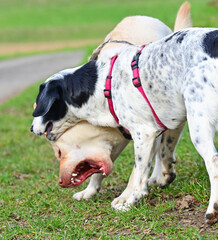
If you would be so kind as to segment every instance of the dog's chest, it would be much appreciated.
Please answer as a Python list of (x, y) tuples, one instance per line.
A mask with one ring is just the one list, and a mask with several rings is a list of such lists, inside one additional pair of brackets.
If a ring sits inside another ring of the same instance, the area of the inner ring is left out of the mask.
[[(169, 123), (169, 118), (174, 119), (173, 123), (175, 126), (181, 122), (184, 117), (184, 106), (182, 97), (179, 91), (179, 85), (182, 81), (182, 65), (175, 68), (170, 67), (172, 64), (174, 58), (169, 58), (167, 55), (159, 56), (155, 52), (153, 56), (144, 54), (140, 55), (139, 68), (140, 78), (145, 93), (160, 119), (166, 119)], [(121, 122), (133, 122), (137, 115), (139, 121), (148, 120), (150, 121), (153, 116), (147, 102), (145, 100), (136, 87), (132, 84), (133, 73), (131, 67), (130, 62), (126, 63), (119, 58), (116, 65), (114, 68), (112, 82), (112, 96), (113, 98), (115, 111)], [(175, 123), (175, 116), (177, 116), (179, 120)], [(175, 80), (176, 77), (177, 83)]]

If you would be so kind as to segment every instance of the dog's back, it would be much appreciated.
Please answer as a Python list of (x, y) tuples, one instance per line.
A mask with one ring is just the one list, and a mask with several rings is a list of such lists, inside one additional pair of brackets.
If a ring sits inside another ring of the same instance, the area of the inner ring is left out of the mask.
[[(117, 46), (118, 43), (110, 42), (113, 41), (123, 41), (128, 42), (135, 45), (142, 45), (159, 40), (164, 37), (172, 33), (172, 30), (166, 25), (158, 19), (146, 16), (131, 16), (125, 18), (119, 23), (117, 25), (106, 37), (103, 44), (101, 45), (95, 50), (89, 60), (97, 60), (100, 56), (102, 51)], [(190, 5), (187, 1), (181, 5), (181, 6), (177, 14), (175, 23), (174, 28), (174, 32), (185, 28), (191, 27), (192, 23), (190, 13)]]

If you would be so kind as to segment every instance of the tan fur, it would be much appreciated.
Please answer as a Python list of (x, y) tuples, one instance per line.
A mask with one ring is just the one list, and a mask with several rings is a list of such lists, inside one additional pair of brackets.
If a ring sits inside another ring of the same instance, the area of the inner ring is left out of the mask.
[(177, 14), (177, 15), (174, 27), (174, 32), (178, 31), (182, 29), (189, 28), (187, 27), (192, 27), (192, 23), (190, 13), (190, 7), (191, 7), (189, 3), (190, 2), (184, 2), (181, 6)]
[[(52, 142), (52, 146), (55, 152), (56, 157), (60, 160), (60, 177), (61, 181), (59, 181), (60, 186), (64, 187), (73, 186), (71, 182), (72, 174), (79, 162), (83, 161), (86, 159), (104, 162), (108, 172), (112, 171), (113, 166), (112, 162), (116, 159), (128, 143), (128, 142), (120, 133), (118, 129), (100, 127), (91, 125), (90, 123), (83, 121), (66, 131), (56, 142)], [(140, 45), (158, 40), (172, 32), (166, 25), (157, 19), (143, 16), (135, 16), (133, 17), (126, 17), (105, 37), (105, 42), (110, 39), (122, 41), (122, 40), (130, 42), (136, 45)], [(189, 27), (191, 24), (190, 14), (189, 12), (188, 3), (184, 3), (178, 12), (175, 25), (175, 29)], [(98, 190), (92, 188), (96, 185), (100, 186), (102, 179), (97, 179), (98, 176), (93, 176), (93, 182), (92, 179), (86, 190), (77, 194), (75, 198), (78, 199), (91, 197)], [(119, 45), (123, 43), (109, 43), (99, 47), (92, 53), (96, 57), (100, 57), (99, 53), (109, 48)], [(186, 21), (182, 21), (184, 17)], [(91, 188), (94, 191), (90, 191)]]
[[(135, 45), (141, 45), (161, 39), (163, 35), (163, 33), (157, 31), (160, 24), (164, 24), (158, 20), (152, 18), (153, 29), (152, 30), (148, 24), (149, 17), (141, 16), (133, 16), (124, 18), (121, 22), (117, 24), (113, 30), (104, 38), (104, 43), (110, 40), (116, 40), (120, 41), (124, 40), (131, 43)], [(181, 6), (177, 13), (174, 28), (174, 32), (182, 29), (187, 28), (192, 26), (190, 11), (190, 5), (188, 2), (184, 2)], [(98, 56), (98, 59), (101, 55), (101, 52), (107, 49), (118, 46), (123, 43), (108, 43), (103, 46), (101, 45), (94, 51), (92, 55)], [(171, 33), (170, 29), (164, 33), (167, 35)], [(89, 60), (94, 60), (92, 56)], [(156, 22), (154, 25), (154, 21)]]

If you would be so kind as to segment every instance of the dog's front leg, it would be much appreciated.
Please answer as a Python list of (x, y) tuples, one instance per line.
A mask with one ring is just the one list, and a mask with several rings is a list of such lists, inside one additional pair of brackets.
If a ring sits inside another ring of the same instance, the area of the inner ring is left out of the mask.
[(73, 198), (77, 200), (88, 199), (95, 195), (97, 193), (98, 193), (101, 187), (102, 179), (103, 181), (104, 177), (101, 173), (97, 173), (92, 175), (89, 183), (86, 189), (73, 195)]
[(121, 195), (112, 202), (112, 207), (118, 210), (128, 210), (130, 206), (134, 204), (144, 197), (148, 194), (147, 188), (148, 176), (150, 169), (152, 160), (154, 156), (155, 150), (154, 152), (155, 146), (156, 130), (153, 128), (141, 128), (137, 127), (137, 132), (133, 133), (131, 132), (134, 141), (135, 159), (135, 165), (127, 186), (127, 187)]

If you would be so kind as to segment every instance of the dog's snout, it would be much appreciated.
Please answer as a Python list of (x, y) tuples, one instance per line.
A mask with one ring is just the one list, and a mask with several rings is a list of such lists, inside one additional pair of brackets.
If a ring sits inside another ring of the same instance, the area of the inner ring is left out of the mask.
[(31, 125), (30, 130), (32, 133), (33, 131), (33, 125)]
[(59, 186), (63, 187), (61, 186), (63, 186), (63, 181), (61, 177), (60, 177), (58, 182)]

